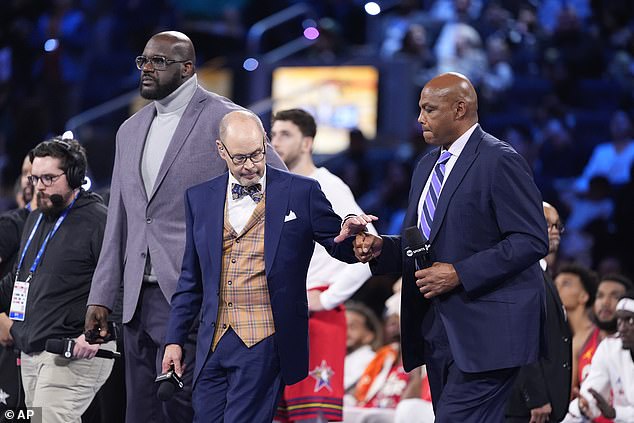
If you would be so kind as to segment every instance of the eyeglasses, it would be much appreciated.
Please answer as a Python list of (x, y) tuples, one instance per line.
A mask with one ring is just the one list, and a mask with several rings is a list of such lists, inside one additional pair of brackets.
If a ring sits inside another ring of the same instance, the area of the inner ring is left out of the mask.
[(63, 175), (65, 174), (65, 172), (60, 174), (56, 175), (45, 174), (40, 176), (33, 175), (29, 175), (27, 178), (30, 184), (32, 184), (35, 188), (40, 180), (44, 186), (47, 187), (51, 186), (55, 181)]
[(265, 155), (265, 144), (263, 140), (262, 148), (250, 154), (246, 155), (242, 154), (238, 154), (234, 156), (229, 152), (225, 144), (221, 140), (221, 143), (227, 154), (231, 159), (235, 166), (245, 165), (247, 159), (251, 160), (251, 162), (255, 164), (260, 162), (264, 159)]
[(139, 70), (143, 70), (143, 69), (148, 62), (150, 62), (154, 70), (162, 71), (166, 69), (168, 65), (175, 63), (182, 63), (190, 61), (188, 60), (174, 60), (161, 56), (145, 57), (147, 56), (138, 56), (135, 60), (136, 65)]
[(552, 230), (552, 229), (556, 228), (560, 234), (564, 233), (565, 229), (565, 226), (560, 222), (555, 222), (557, 223), (549, 224), (548, 225), (548, 231)]

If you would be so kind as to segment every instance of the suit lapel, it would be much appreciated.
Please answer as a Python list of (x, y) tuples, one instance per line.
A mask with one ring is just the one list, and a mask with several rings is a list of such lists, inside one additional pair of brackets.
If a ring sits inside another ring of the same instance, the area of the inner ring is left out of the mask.
[(430, 236), (430, 243), (434, 240), (439, 228), (442, 224), (451, 198), (455, 191), (462, 181), (467, 171), (474, 162), (478, 154), (477, 147), (484, 133), (478, 125), (470, 137), (443, 186), (434, 216)]
[(266, 168), (266, 179), (265, 230), (265, 234), (264, 238), (266, 274), (269, 274), (274, 261), (277, 249), (280, 239), (289, 200), (291, 177), (284, 177), (283, 173), (267, 165)]
[(204, 205), (204, 209), (208, 210), (205, 228), (205, 232), (209, 237), (208, 245), (211, 253), (211, 268), (214, 276), (213, 280), (220, 280), (220, 272), (222, 268), (222, 259), (223, 237), (225, 208), (228, 180), (228, 172), (223, 177), (215, 179), (210, 185), (210, 198), (204, 200), (208, 202)]
[(151, 200), (157, 191), (171, 166), (176, 158), (187, 138), (191, 132), (204, 106), (206, 98), (203, 94), (202, 90), (198, 88), (180, 120), (173, 135), (160, 167), (149, 201)]
[(142, 165), (142, 157), (150, 126), (156, 114), (156, 109), (153, 103), (143, 109), (139, 116), (138, 125), (138, 130), (134, 133), (142, 134), (137, 142), (132, 143), (133, 145), (131, 153), (133, 159), (132, 163), (137, 163), (137, 184), (142, 196), (147, 204), (148, 198), (143, 180), (141, 167)]

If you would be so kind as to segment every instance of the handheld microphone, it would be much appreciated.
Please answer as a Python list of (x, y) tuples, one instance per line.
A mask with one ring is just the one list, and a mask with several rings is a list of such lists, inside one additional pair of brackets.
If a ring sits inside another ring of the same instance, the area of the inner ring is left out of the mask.
[(159, 383), (160, 385), (157, 392), (157, 396), (161, 401), (165, 401), (170, 400), (173, 395), (176, 389), (182, 390), (184, 385), (182, 379), (175, 373), (173, 363), (167, 372), (158, 376), (155, 380), (155, 383)]
[(405, 228), (403, 235), (405, 243), (405, 253), (408, 258), (414, 259), (417, 269), (422, 269), (431, 266), (431, 259), (429, 250), (430, 244), (425, 241), (419, 228), (415, 226)]
[[(72, 358), (75, 341), (70, 338), (64, 338), (62, 339), (50, 339), (46, 340), (45, 349), (48, 352), (55, 354), (61, 355), (68, 359)], [(96, 357), (110, 359), (120, 358), (121, 354), (118, 352), (100, 349), (96, 352)]]

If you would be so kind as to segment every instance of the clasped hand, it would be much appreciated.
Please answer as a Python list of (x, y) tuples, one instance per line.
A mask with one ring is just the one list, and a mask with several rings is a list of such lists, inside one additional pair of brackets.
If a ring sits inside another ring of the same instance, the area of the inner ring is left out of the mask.
[(356, 257), (360, 262), (365, 263), (380, 255), (383, 242), (381, 237), (365, 232), (367, 224), (379, 219), (375, 216), (362, 214), (357, 216), (348, 217), (343, 224), (339, 235), (333, 240), (338, 243), (341, 242), (351, 236), (355, 236), (353, 243), (353, 249)]

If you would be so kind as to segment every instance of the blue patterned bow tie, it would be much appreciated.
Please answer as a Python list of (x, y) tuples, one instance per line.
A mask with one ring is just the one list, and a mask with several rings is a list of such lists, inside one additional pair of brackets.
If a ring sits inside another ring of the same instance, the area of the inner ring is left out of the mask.
[(247, 195), (249, 195), (255, 203), (259, 203), (263, 196), (262, 187), (260, 183), (249, 186), (243, 186), (236, 183), (232, 183), (232, 187), (231, 191), (233, 200), (237, 200)]

